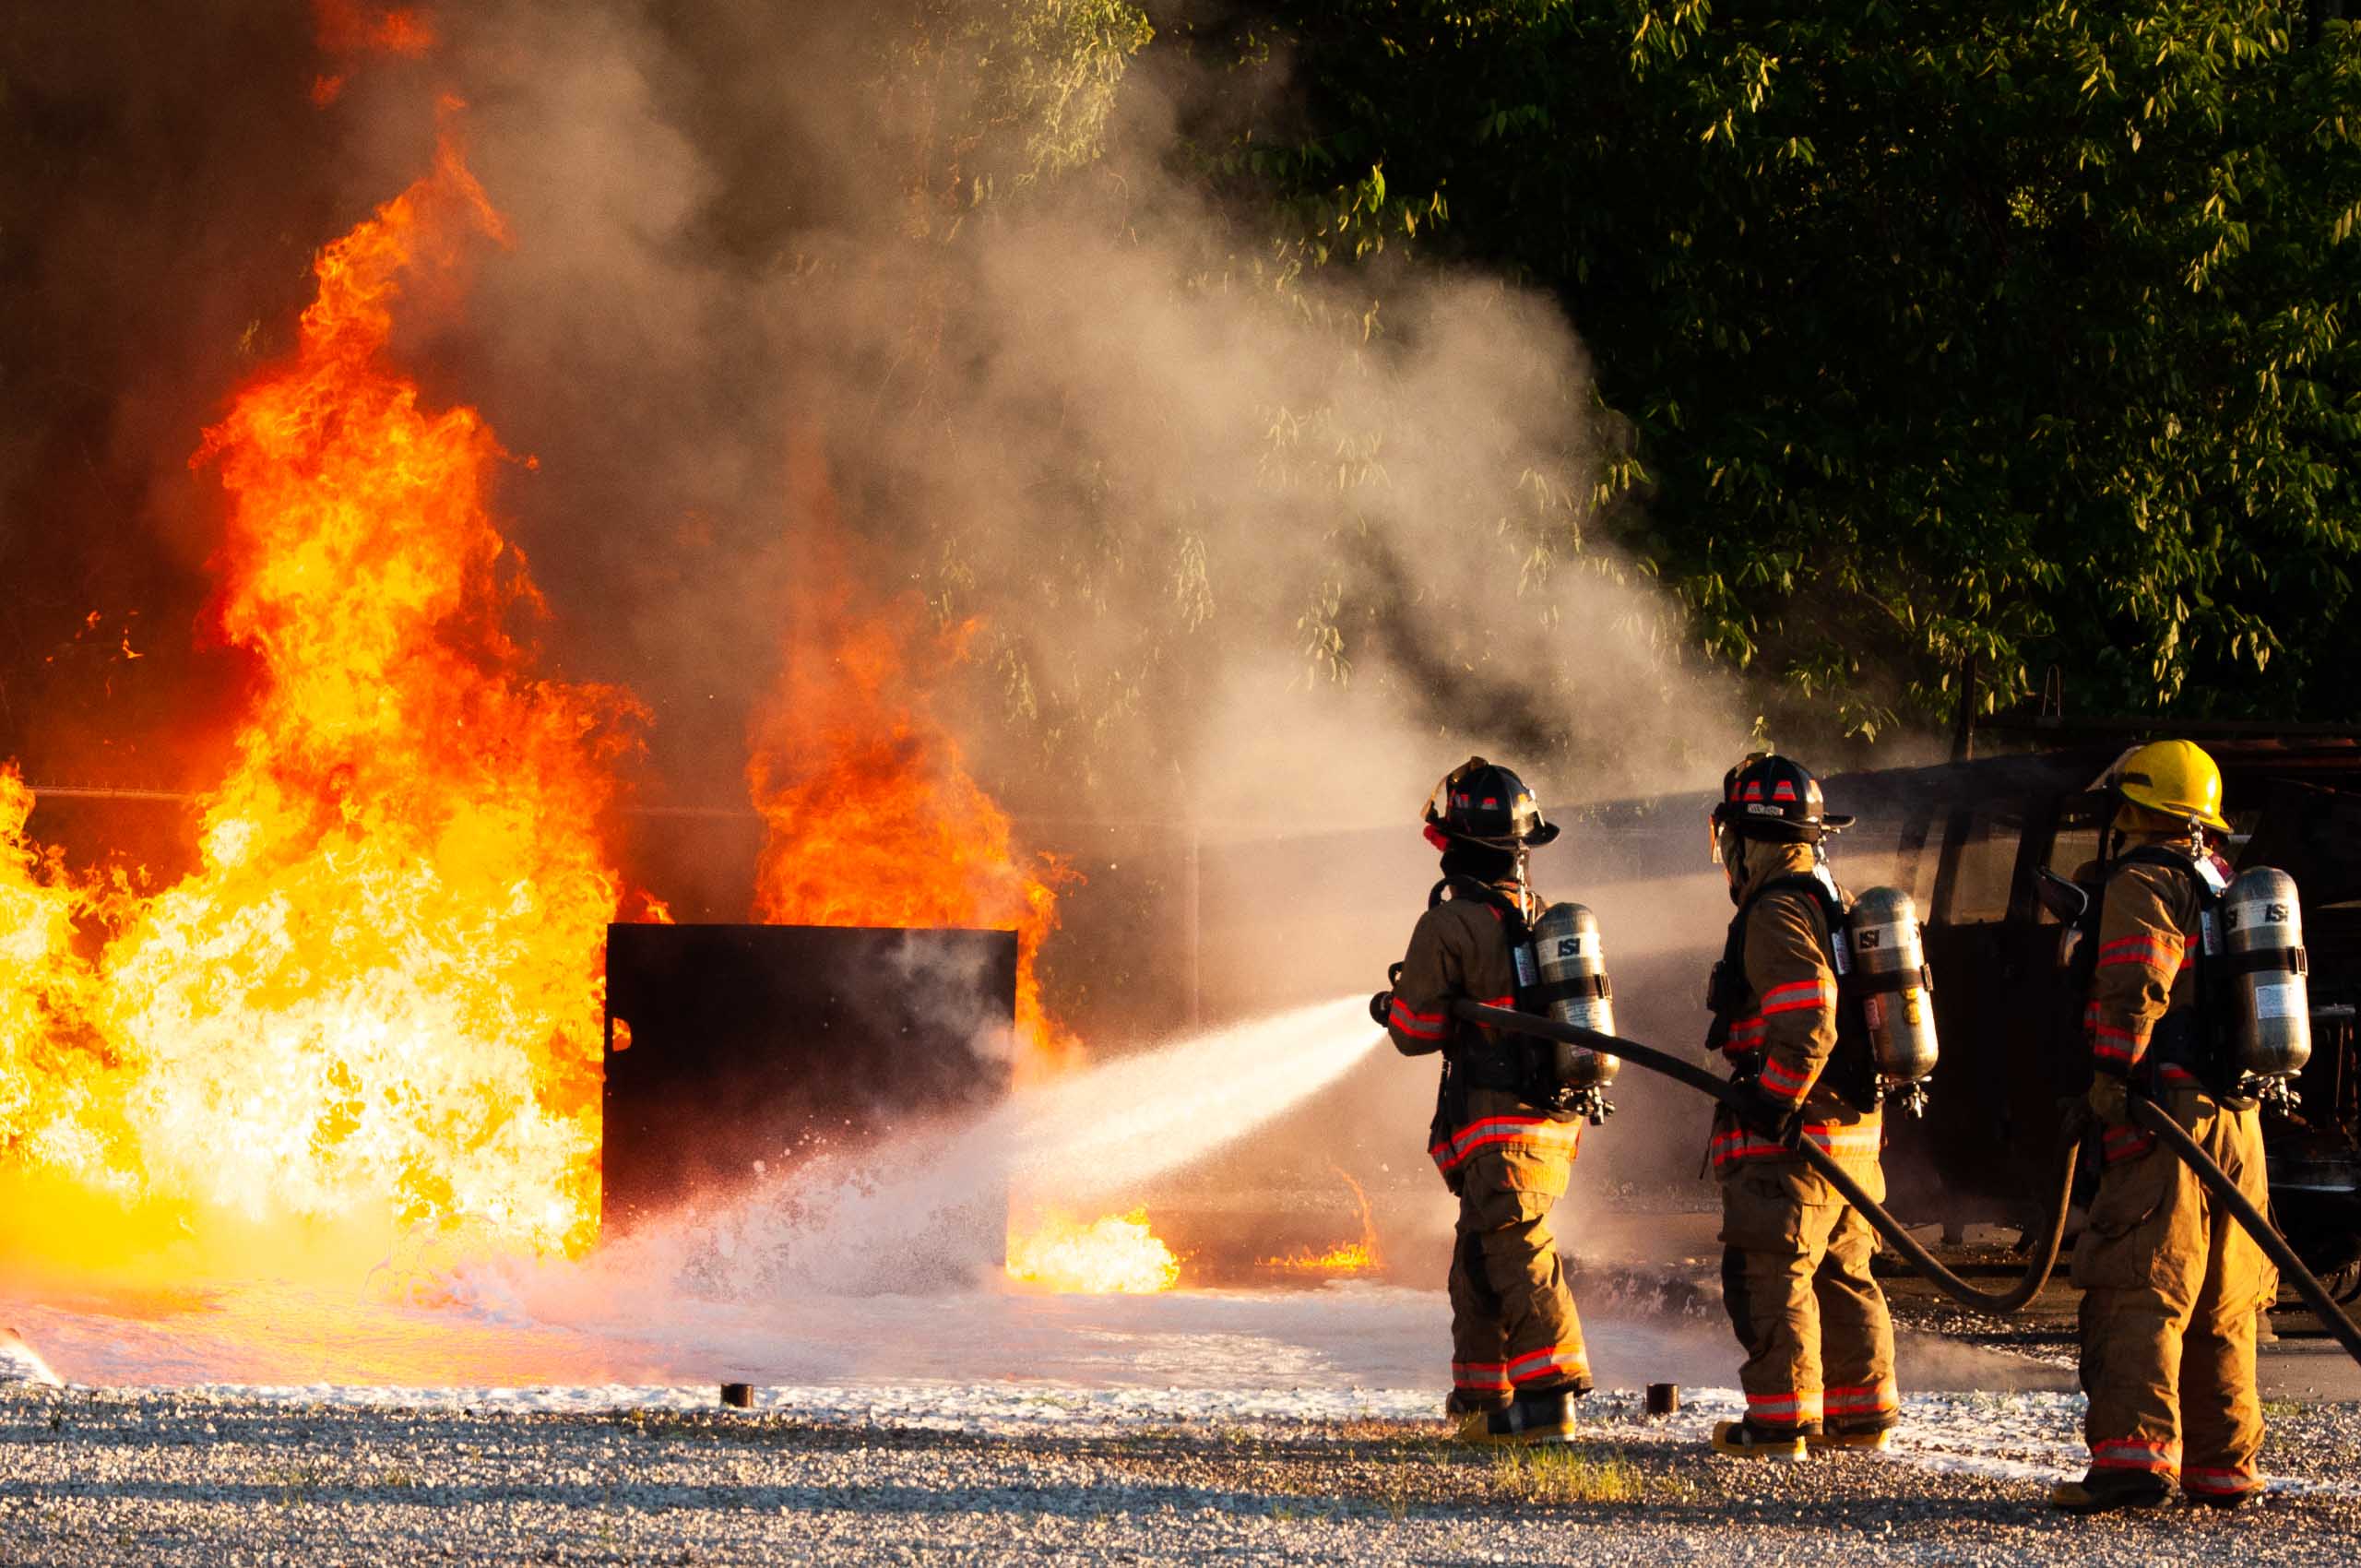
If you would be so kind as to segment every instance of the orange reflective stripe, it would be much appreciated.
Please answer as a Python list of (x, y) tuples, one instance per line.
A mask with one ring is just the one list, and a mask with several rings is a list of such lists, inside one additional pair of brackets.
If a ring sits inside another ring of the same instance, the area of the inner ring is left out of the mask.
[(2159, 967), (2177, 967), (2183, 961), (2186, 951), (2185, 938), (2170, 935), (2134, 934), (2111, 941), (2101, 945), (2097, 952), (2096, 968), (2125, 964), (2153, 964)]
[(1777, 986), (1763, 994), (1762, 1012), (1766, 1017), (1773, 1015), (1833, 1007), (1835, 1001), (1834, 989), (1818, 979)]
[(2094, 1057), (2102, 1061), (2127, 1065), (2136, 1063), (2144, 1052), (2152, 1026), (2148, 1022), (2135, 1019), (2124, 1024), (2109, 1022), (2097, 1001), (2094, 1000), (2086, 1004), (2083, 1015), (2083, 1024)]
[(1886, 1413), (1899, 1408), (1898, 1388), (1892, 1381), (1877, 1384), (1833, 1387), (1825, 1390), (1824, 1407), (1828, 1412), (1850, 1414)]
[(1560, 1374), (1575, 1375), (1587, 1379), (1590, 1368), (1581, 1348), (1552, 1345), (1513, 1358), (1506, 1364), (1507, 1375), (1513, 1384), (1525, 1384)]
[(1388, 1023), (1394, 1030), (1413, 1039), (1433, 1040), (1444, 1039), (1450, 1031), (1448, 1022), (1443, 1014), (1421, 1014), (1411, 1008), (1396, 997), (1389, 1007)]
[(2236, 1495), (2262, 1489), (2262, 1482), (2259, 1475), (2251, 1470), (2214, 1468), (2183, 1470), (2181, 1479), (2184, 1488), (2191, 1491), (2221, 1496)]
[(1582, 1123), (1558, 1123), (1544, 1117), (1494, 1117), (1459, 1129), (1451, 1137), (1431, 1146), (1429, 1152), (1439, 1167), (1446, 1171), (1458, 1167), (1483, 1147), (1521, 1143), (1543, 1150), (1562, 1146), (1570, 1153), (1578, 1146)]
[(1765, 1424), (1794, 1424), (1806, 1420), (1818, 1420), (1823, 1417), (1822, 1397), (1818, 1390), (1767, 1393), (1747, 1392), (1748, 1419)]
[(2133, 1469), (2168, 1473), (2177, 1467), (2179, 1455), (2179, 1443), (2143, 1440), (2109, 1440), (2092, 1444), (2092, 1464), (2094, 1468)]
[(1811, 1077), (1807, 1072), (1790, 1069), (1774, 1058), (1764, 1060), (1758, 1079), (1765, 1090), (1789, 1100), (1799, 1100), (1809, 1087)]
[(1452, 1365), (1454, 1385), (1461, 1388), (1491, 1390), (1507, 1388), (1511, 1385), (1505, 1363), (1474, 1363), (1454, 1361)]
[[(1881, 1152), (1881, 1123), (1865, 1123), (1847, 1126), (1824, 1123), (1806, 1123), (1800, 1135), (1833, 1157), (1867, 1155), (1875, 1156)], [(1712, 1161), (1718, 1168), (1746, 1160), (1793, 1157), (1795, 1151), (1786, 1145), (1762, 1137), (1740, 1126), (1716, 1135), (1710, 1146)]]
[(2135, 1125), (2109, 1128), (2103, 1135), (2103, 1163), (2108, 1165), (2143, 1157), (2153, 1151), (2156, 1146), (2155, 1135)]

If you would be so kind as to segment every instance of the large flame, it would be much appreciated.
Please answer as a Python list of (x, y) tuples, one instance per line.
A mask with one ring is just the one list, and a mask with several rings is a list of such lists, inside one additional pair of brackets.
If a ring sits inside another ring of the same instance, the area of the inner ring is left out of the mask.
[[(503, 1249), (578, 1247), (596, 1226), (601, 944), (618, 893), (596, 831), (628, 704), (615, 693), (542, 680), (506, 624), (539, 608), (521, 560), (492, 524), (483, 491), (502, 451), (472, 408), (430, 412), (386, 351), (401, 281), (501, 222), (454, 148), (445, 146), (433, 172), (321, 254), (296, 355), (242, 390), (195, 460), (217, 469), (231, 502), (215, 606), (221, 635), (254, 656), (259, 677), (229, 776), (204, 802), (197, 871), (161, 893), (76, 891), (21, 838), (21, 789), (0, 790), (0, 899), (7, 903), (9, 957), (0, 968), (0, 1158), (65, 1175), (82, 1187), (270, 1221), (310, 1220), (378, 1235), (431, 1234)], [(70, 932), (77, 904), (95, 897), (111, 932), (93, 966), (75, 960)]]

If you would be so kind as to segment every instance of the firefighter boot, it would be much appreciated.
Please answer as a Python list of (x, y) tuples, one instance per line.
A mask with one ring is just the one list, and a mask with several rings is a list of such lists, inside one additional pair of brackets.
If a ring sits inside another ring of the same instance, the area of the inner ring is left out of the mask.
[(1892, 1430), (1889, 1426), (1861, 1430), (1836, 1430), (1804, 1432), (1803, 1438), (1808, 1449), (1814, 1453), (1830, 1450), (1881, 1452), (1887, 1449)]
[(1575, 1431), (1574, 1401), (1581, 1396), (1578, 1390), (1561, 1389), (1546, 1393), (1519, 1395), (1503, 1409), (1472, 1412), (1462, 1419), (1454, 1433), (1454, 1441), (1474, 1444), (1537, 1444), (1571, 1442)]
[(1717, 1422), (1710, 1443), (1714, 1452), (1726, 1456), (1786, 1462), (1801, 1461), (1808, 1455), (1805, 1436), (1793, 1432), (1771, 1432), (1740, 1420)]
[(2048, 1496), (2049, 1506), (2071, 1515), (2084, 1515), (2128, 1509), (2145, 1510), (2162, 1507), (2169, 1499), (2169, 1489), (2161, 1483), (2149, 1483), (2144, 1477), (2140, 1483), (2094, 1484), (2087, 1476), (2083, 1480), (2056, 1483)]

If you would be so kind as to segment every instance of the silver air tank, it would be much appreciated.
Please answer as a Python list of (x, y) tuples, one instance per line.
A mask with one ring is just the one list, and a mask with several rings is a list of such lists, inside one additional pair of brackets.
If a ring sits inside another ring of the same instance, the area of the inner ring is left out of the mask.
[(1929, 974), (1925, 965), (1915, 901), (1909, 894), (1891, 887), (1875, 887), (1859, 894), (1849, 913), (1846, 926), (1866, 1025), (1879, 1077), (1888, 1084), (1913, 1084), (1926, 1077), (1938, 1065), (1939, 1047)]
[[(1597, 922), (1591, 910), (1578, 904), (1562, 903), (1551, 906), (1532, 929), (1540, 990), (1547, 1001), (1547, 1016), (1561, 1023), (1609, 1035), (1615, 1030), (1610, 988), (1606, 973)], [(1565, 1088), (1597, 1087), (1612, 1083), (1619, 1068), (1619, 1058), (1575, 1045), (1560, 1044), (1556, 1066), (1559, 1084)]]
[(2254, 867), (2240, 873), (2223, 895), (2221, 907), (2225, 935), (2228, 1012), (2232, 1020), (2238, 1065), (2245, 1074), (2266, 1079), (2289, 1077), (2302, 1071), (2311, 1053), (2308, 981), (2298, 888), (2291, 876), (2272, 867)]

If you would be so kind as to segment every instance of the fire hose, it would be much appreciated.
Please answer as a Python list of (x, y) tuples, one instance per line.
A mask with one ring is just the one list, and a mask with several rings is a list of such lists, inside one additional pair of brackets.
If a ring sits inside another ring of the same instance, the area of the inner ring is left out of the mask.
[(2361, 1362), (2361, 1328), (2343, 1312), (2267, 1218), (2239, 1190), (2235, 1182), (2202, 1150), (2171, 1115), (2146, 1096), (2134, 1092), (2128, 1100), (2133, 1118), (2159, 1139), (2189, 1168), (2214, 1198), (2236, 1219), (2272, 1261), (2325, 1328), (2357, 1362)]
[[(1911, 1267), (1963, 1306), (1999, 1317), (2025, 1306), (2047, 1285), (2060, 1250), (2079, 1152), (2079, 1137), (2063, 1139), (2057, 1198), (2027, 1273), (2017, 1284), (1999, 1293), (1980, 1290), (1949, 1269), (1849, 1176), (1828, 1153), (1807, 1140), (1795, 1144), (1796, 1152), (1835, 1188)], [(2361, 1362), (2361, 1333), (2271, 1224), (2170, 1115), (2145, 1097), (2134, 1093), (2130, 1102), (2133, 1116), (2189, 1168), (2273, 1261), (2326, 1329), (2357, 1362)], [(1454, 1015), (1466, 1021), (1513, 1033), (1556, 1039), (1618, 1057), (1692, 1087), (1746, 1118), (1756, 1111), (1736, 1085), (1680, 1058), (1629, 1039), (1531, 1015), (1463, 1000), (1454, 1004)]]
[[(1916, 1270), (1963, 1306), (1998, 1317), (2013, 1313), (2034, 1299), (2048, 1281), (2060, 1248), (2079, 1149), (2079, 1140), (2067, 1139), (2062, 1156), (2058, 1197), (2026, 1276), (2007, 1290), (1996, 1293), (1981, 1290), (1948, 1268), (1861, 1188), (1827, 1152), (1805, 1140), (1795, 1150), (1830, 1182)], [(1684, 1060), (1640, 1043), (1536, 1016), (1461, 1000), (1453, 1009), (1465, 1020), (1511, 1032), (1559, 1039), (1615, 1056), (1679, 1081), (1750, 1119), (1755, 1109), (1734, 1084)]]

